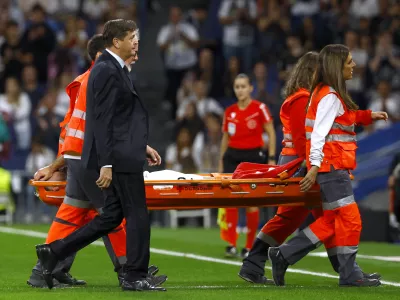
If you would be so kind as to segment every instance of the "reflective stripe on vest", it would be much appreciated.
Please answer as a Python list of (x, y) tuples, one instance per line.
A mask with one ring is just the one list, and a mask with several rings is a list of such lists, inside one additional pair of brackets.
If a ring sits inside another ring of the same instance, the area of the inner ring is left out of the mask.
[[(357, 142), (356, 137), (355, 135), (339, 134), (328, 134), (325, 139), (326, 142)], [(311, 139), (311, 132), (306, 132), (306, 139), (309, 140)]]
[(285, 133), (284, 136), (284, 138), (282, 142), (284, 148), (294, 148), (294, 145), (292, 141), (293, 140), (292, 135), (293, 134)]
[(86, 112), (79, 109), (77, 109), (75, 108), (72, 114), (72, 118), (73, 117), (79, 118), (85, 120), (86, 118)]
[[(353, 133), (355, 129), (355, 125), (350, 125), (348, 126), (334, 122), (331, 128), (334, 129), (339, 129), (348, 132)], [(315, 121), (315, 120), (310, 119), (306, 119), (306, 121), (305, 126), (310, 127), (314, 127)]]
[(71, 128), (68, 128), (66, 136), (69, 137), (73, 137), (78, 138), (83, 140), (84, 138), (84, 133), (83, 131)]

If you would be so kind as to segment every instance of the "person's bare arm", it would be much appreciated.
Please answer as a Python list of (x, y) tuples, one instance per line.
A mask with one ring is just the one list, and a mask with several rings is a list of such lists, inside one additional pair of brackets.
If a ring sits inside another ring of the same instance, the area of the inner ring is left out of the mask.
[(220, 149), (220, 156), (218, 172), (221, 173), (223, 172), (223, 157), (228, 147), (229, 137), (228, 133), (226, 132), (224, 132), (222, 137)]
[(268, 135), (269, 140), (268, 147), (268, 156), (269, 154), (268, 164), (274, 165), (275, 163), (275, 159), (271, 159), (270, 157), (275, 157), (276, 155), (276, 134), (275, 129), (272, 121), (269, 122), (264, 124), (264, 130)]

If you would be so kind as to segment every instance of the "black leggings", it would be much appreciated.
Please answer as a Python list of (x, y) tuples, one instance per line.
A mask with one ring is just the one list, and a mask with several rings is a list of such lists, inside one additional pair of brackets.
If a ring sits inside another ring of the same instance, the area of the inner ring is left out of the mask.
[(243, 162), (260, 163), (266, 163), (266, 156), (264, 152), (263, 152), (261, 148), (249, 149), (240, 149), (228, 148), (225, 153), (223, 157), (223, 173), (233, 173), (239, 164)]

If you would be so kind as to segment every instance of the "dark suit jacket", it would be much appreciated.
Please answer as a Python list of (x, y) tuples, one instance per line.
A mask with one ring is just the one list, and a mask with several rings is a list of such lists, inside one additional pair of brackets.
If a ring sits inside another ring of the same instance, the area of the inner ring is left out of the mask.
[(88, 80), (87, 93), (87, 106), (85, 132), (82, 159), (84, 166), (89, 169), (98, 169), (106, 165), (112, 165), (114, 172), (142, 172), (146, 158), (146, 149), (148, 137), (148, 114), (134, 87), (129, 78), (115, 58), (105, 50), (97, 60), (92, 69)]

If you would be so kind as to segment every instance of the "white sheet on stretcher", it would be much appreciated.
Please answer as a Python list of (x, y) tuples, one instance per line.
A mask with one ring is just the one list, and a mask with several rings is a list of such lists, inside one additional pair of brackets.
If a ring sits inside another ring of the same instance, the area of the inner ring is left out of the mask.
[[(193, 174), (187, 174), (170, 170), (163, 170), (161, 171), (150, 172), (146, 171), (143, 173), (144, 179), (145, 180), (193, 180), (204, 179), (204, 177), (199, 175)], [(167, 189), (171, 189), (174, 187), (171, 185), (154, 185), (153, 188), (163, 190)]]

